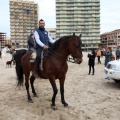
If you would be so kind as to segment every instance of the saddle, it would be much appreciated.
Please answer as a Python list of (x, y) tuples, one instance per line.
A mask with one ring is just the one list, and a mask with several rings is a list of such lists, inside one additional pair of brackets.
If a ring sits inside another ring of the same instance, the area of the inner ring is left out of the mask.
[[(41, 54), (41, 60), (39, 61), (41, 61), (39, 65), (39, 68), (42, 72), (43, 70), (43, 63), (47, 57), (48, 55), (48, 50), (44, 51), (42, 51)], [(35, 63), (35, 58), (33, 56), (33, 52), (30, 59), (30, 63)]]

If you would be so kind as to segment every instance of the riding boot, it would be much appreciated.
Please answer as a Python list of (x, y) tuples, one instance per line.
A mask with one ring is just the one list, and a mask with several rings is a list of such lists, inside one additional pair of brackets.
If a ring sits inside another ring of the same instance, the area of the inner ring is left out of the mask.
[(34, 68), (33, 75), (35, 78), (39, 78), (38, 77), (39, 65), (40, 61), (37, 61), (36, 59), (35, 67)]

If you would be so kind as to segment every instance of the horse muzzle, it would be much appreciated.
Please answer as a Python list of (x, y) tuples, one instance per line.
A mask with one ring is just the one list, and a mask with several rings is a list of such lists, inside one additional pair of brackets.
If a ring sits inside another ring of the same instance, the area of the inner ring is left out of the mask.
[(77, 64), (81, 64), (83, 60), (82, 58), (76, 58), (76, 60)]

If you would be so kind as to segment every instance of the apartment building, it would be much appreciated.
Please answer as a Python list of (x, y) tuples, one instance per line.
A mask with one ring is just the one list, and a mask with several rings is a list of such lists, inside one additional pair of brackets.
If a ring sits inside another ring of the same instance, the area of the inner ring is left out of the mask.
[(33, 0), (9, 0), (10, 10), (10, 27), (11, 37), (12, 45), (16, 45), (22, 47), (27, 47), (27, 43), (28, 37), (34, 30), (38, 24), (38, 4)]
[(0, 48), (4, 48), (6, 43), (5, 44), (6, 38), (6, 33), (0, 32)]
[(46, 28), (46, 29), (48, 32), (52, 39), (56, 40), (56, 29), (54, 28)]
[(105, 48), (106, 47), (112, 47), (113, 48), (120, 47), (120, 29), (117, 29), (110, 32), (107, 32), (100, 35), (101, 41), (101, 45), (100, 43), (101, 47)]
[(82, 48), (85, 49), (94, 49), (98, 48), (98, 44), (100, 43), (100, 0), (56, 0), (56, 37), (57, 39), (61, 37), (66, 35), (70, 35), (74, 32), (78, 35), (82, 34)]

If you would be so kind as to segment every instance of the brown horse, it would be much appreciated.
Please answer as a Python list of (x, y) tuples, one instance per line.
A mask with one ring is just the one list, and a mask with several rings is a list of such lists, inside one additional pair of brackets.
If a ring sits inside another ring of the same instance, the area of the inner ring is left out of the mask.
[[(82, 61), (82, 56), (81, 44), (82, 46), (81, 39), (80, 40), (81, 36), (76, 36), (74, 32), (73, 35), (69, 36), (65, 36), (56, 41), (48, 50), (48, 55), (45, 59), (43, 63), (43, 71), (39, 70), (39, 74), (38, 72), (39, 77), (45, 79), (49, 79), (53, 89), (53, 94), (51, 102), (52, 102), (51, 106), (54, 110), (55, 108), (55, 99), (58, 92), (58, 91), (55, 80), (59, 78), (61, 97), (61, 101), (62, 103), (65, 107), (69, 105), (65, 102), (64, 93), (64, 84), (66, 76), (67, 70), (68, 70), (67, 59), (68, 55), (70, 55), (75, 58), (77, 63), (80, 64)], [(18, 78), (18, 85), (21, 85), (23, 82), (23, 73), (25, 76), (25, 84), (27, 92), (28, 100), (29, 102), (33, 102), (30, 95), (29, 90), (29, 80), (30, 72), (34, 70), (35, 62), (31, 63), (30, 60), (31, 53), (29, 52), (25, 54), (25, 50), (23, 53), (19, 53), (22, 55), (17, 54), (14, 56), (16, 63), (16, 71)], [(35, 78), (33, 75), (30, 77), (30, 81), (32, 90), (34, 96), (38, 96), (37, 95), (35, 91), (33, 83), (34, 83)], [(21, 60), (21, 62), (19, 58), (19, 61), (18, 59), (18, 55)], [(18, 60), (19, 62), (17, 62)]]

